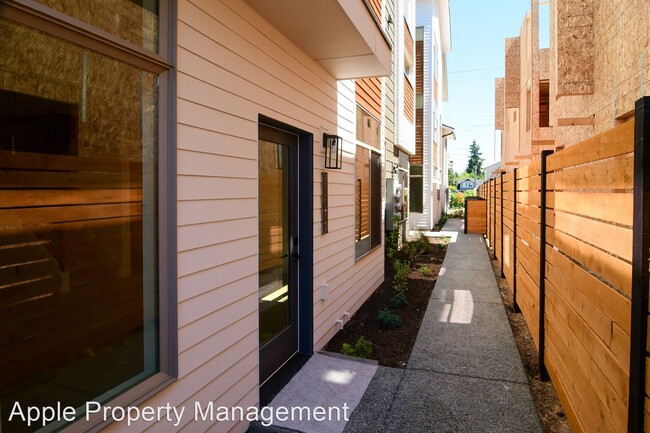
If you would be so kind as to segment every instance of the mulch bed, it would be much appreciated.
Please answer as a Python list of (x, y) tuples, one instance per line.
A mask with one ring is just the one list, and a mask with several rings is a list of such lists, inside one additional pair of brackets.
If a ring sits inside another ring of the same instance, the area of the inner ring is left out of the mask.
[(514, 312), (513, 305), (513, 293), (505, 278), (500, 278), (500, 263), (492, 258), (492, 266), (501, 293), (515, 341), (528, 379), (530, 389), (534, 400), (544, 433), (571, 433), (571, 428), (551, 382), (539, 380), (538, 352), (523, 315), (519, 312)]
[[(406, 294), (408, 305), (390, 311), (402, 318), (402, 325), (395, 330), (382, 328), (377, 321), (378, 312), (387, 307), (389, 301), (396, 293), (392, 286), (393, 272), (391, 265), (392, 260), (386, 259), (386, 265), (385, 280), (380, 286), (352, 317), (342, 330), (337, 333), (324, 350), (332, 352), (340, 352), (343, 343), (353, 344), (362, 336), (373, 343), (372, 359), (378, 360), (380, 365), (390, 367), (405, 368), (413, 347), (443, 260), (446, 252), (446, 243), (436, 238), (429, 241), (433, 244), (427, 252), (416, 259), (414, 269), (410, 274)], [(424, 276), (417, 270), (423, 266), (430, 268), (433, 272), (428, 276)]]

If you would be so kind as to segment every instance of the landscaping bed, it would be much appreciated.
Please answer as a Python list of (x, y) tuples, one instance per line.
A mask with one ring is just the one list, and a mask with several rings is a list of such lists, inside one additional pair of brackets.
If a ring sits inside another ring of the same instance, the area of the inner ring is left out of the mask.
[[(434, 238), (426, 242), (425, 238), (407, 243), (400, 251), (393, 247), (387, 235), (387, 247), (388, 255), (385, 268), (385, 280), (355, 314), (342, 330), (338, 332), (325, 348), (326, 351), (353, 354), (377, 360), (383, 366), (405, 368), (415, 342), (418, 332), (447, 249), (448, 239), (442, 238)], [(405, 290), (396, 290), (395, 286), (402, 285), (394, 279), (400, 273), (409, 275), (405, 280)], [(405, 296), (407, 304), (398, 307)], [(371, 343), (372, 351), (368, 353), (369, 346), (367, 342)], [(399, 322), (402, 322), (392, 330), (391, 328)], [(357, 344), (363, 336), (361, 343)], [(344, 349), (346, 342), (348, 346)]]
[(550, 381), (540, 381), (539, 376), (538, 353), (529, 329), (521, 312), (515, 312), (513, 308), (513, 293), (505, 278), (500, 277), (501, 272), (500, 263), (495, 259), (491, 259), (492, 265), (513, 334), (527, 377), (532, 395), (544, 433), (571, 433), (571, 429), (564, 411), (553, 386)]

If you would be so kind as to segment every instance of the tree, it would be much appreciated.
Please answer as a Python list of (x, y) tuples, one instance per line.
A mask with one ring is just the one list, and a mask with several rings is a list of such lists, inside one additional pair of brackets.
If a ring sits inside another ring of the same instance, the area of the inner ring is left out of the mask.
[(483, 178), (482, 173), (483, 169), (481, 164), (485, 161), (481, 156), (480, 148), (475, 139), (473, 141), (470, 147), (470, 155), (467, 168), (465, 173), (471, 174), (475, 174), (477, 178)]
[(453, 169), (454, 168), (449, 167), (448, 170), (448, 181), (449, 185), (453, 185), (455, 186), (458, 180), (459, 176)]

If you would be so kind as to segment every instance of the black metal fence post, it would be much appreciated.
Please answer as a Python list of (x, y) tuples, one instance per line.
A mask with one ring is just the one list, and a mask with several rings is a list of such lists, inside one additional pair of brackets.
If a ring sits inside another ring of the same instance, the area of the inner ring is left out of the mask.
[(546, 175), (546, 167), (547, 157), (554, 152), (551, 150), (543, 150), (541, 153), (541, 167), (540, 174), (541, 178), (540, 193), (540, 242), (539, 265), (540, 269), (539, 278), (539, 361), (540, 380), (545, 381), (549, 380), (548, 372), (545, 366), (544, 358), (545, 352), (545, 276), (546, 255), (545, 253), (546, 245)]
[(464, 234), (468, 234), (468, 203), (467, 196), (464, 200)]
[(517, 192), (518, 184), (517, 180), (518, 172), (518, 168), (515, 168), (513, 175), (513, 209), (514, 207), (513, 216), (513, 258), (512, 262), (513, 270), (513, 312), (517, 313), (520, 312), (517, 302)]
[(490, 200), (490, 188), (491, 180), (487, 180), (485, 184), (485, 197), (487, 201), (486, 208), (486, 234), (488, 246), (491, 248), (492, 247), (491, 240), (491, 229), (489, 224), (488, 223), (489, 217), (488, 219), (490, 207), (491, 198)]
[[(488, 192), (487, 190), (488, 198), (487, 196), (488, 202), (488, 206), (486, 212), (489, 216), (490, 212), (490, 209), (492, 209), (492, 180), (491, 178), (488, 182)], [(492, 242), (492, 218), (490, 218), (490, 224), (488, 228), (488, 238), (490, 242), (490, 248), (492, 248), (494, 244)]]
[(493, 258), (496, 259), (496, 214), (497, 210), (496, 201), (496, 178), (494, 179), (493, 190), (493, 205), (494, 209), (493, 216), (493, 242), (494, 240), (492, 251), (493, 249)]
[(650, 255), (650, 97), (643, 97), (636, 102), (634, 144), (633, 240), (632, 282), (631, 325), (631, 343), (628, 410), (628, 433), (640, 433), (644, 431), (644, 413), (646, 374), (648, 303), (648, 292), (650, 281), (649, 263)]
[(500, 258), (501, 256), (500, 264), (501, 278), (505, 278), (504, 269), (504, 219), (504, 174), (502, 171), (500, 181), (500, 209), (501, 215), (500, 219), (501, 231), (501, 251)]

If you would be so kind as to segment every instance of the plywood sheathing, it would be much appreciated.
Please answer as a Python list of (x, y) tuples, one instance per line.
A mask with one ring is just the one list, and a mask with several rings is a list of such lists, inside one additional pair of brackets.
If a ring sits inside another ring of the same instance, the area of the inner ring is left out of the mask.
[(547, 47), (546, 49), (540, 49), (539, 52), (538, 70), (539, 74), (539, 78), (542, 80), (549, 80), (550, 56), (550, 51)]
[(500, 130), (504, 130), (505, 101), (505, 77), (495, 78), (495, 129)]
[(505, 43), (505, 108), (515, 108), (519, 107), (520, 75), (520, 41), (519, 36), (515, 38), (506, 38)]
[(569, 95), (590, 94), (594, 92), (594, 58), (595, 54), (594, 39), (594, 0), (557, 0), (557, 67), (558, 71), (557, 96)]
[(515, 157), (525, 155), (531, 154), (532, 120), (533, 107), (535, 106), (533, 94), (533, 59), (532, 16), (530, 10), (523, 21), (520, 30), (520, 65), (519, 114), (520, 118), (519, 125), (519, 134), (517, 146), (515, 150)]
[[(557, 85), (559, 90), (562, 72), (558, 63), (557, 71), (553, 67), (553, 62), (559, 62), (563, 28), (559, 24), (562, 3), (566, 0), (551, 5), (551, 88), (551, 121), (560, 118), (579, 118), (595, 116), (595, 126), (575, 126), (558, 128), (557, 143), (569, 146), (611, 128), (618, 118), (633, 110), (635, 101), (642, 95), (650, 95), (650, 49), (649, 45), (650, 11), (650, 0), (592, 0), (593, 32), (593, 94), (564, 96), (554, 89), (554, 75), (559, 77)], [(570, 60), (574, 63), (580, 63), (580, 58)]]

